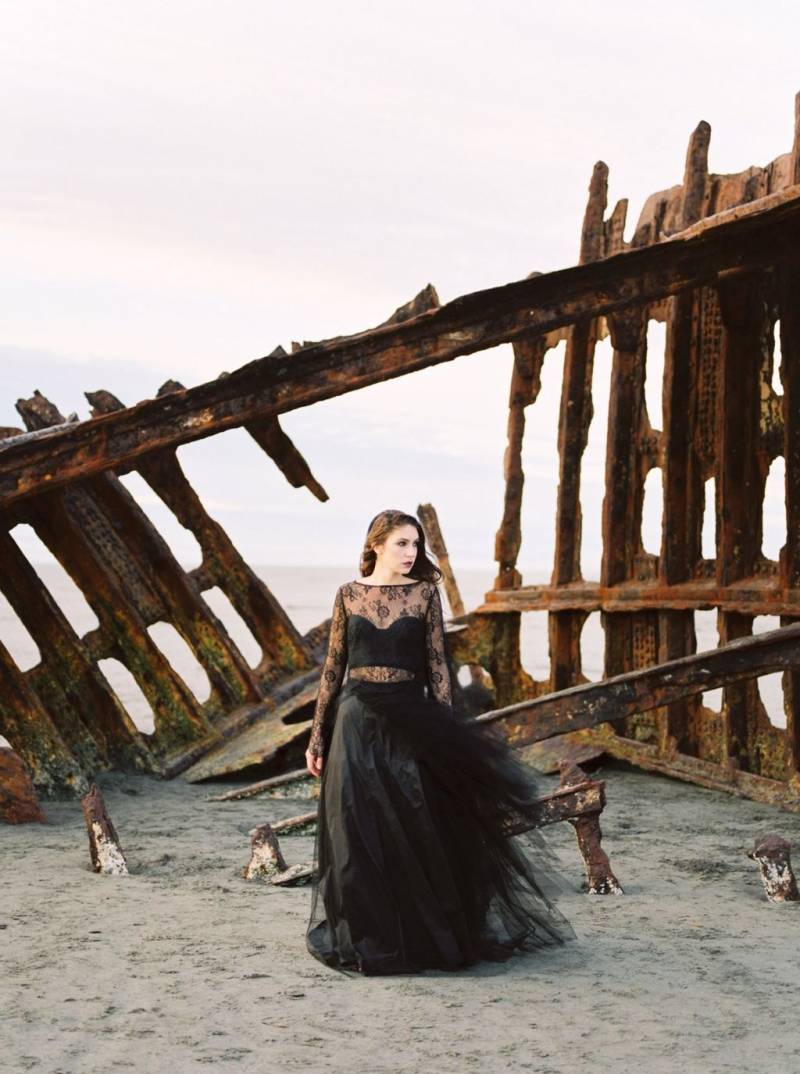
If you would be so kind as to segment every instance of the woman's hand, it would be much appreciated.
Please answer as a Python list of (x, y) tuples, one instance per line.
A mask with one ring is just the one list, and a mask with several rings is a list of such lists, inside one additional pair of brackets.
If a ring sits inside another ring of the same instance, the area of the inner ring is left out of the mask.
[(318, 778), (321, 777), (323, 765), (323, 758), (314, 754), (309, 750), (306, 750), (305, 755), (308, 770), (311, 775)]

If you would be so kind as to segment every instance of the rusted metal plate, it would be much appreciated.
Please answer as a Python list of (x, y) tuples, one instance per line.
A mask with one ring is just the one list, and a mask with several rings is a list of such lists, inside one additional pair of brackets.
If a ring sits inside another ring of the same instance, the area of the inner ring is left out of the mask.
[(316, 684), (310, 684), (301, 692), (259, 718), (233, 739), (216, 747), (184, 772), (184, 778), (191, 783), (217, 777), (228, 776), (247, 769), (270, 766), (285, 748), (302, 744), (308, 737), (310, 730), (310, 720), (288, 724), (285, 720), (314, 702), (318, 688)]
[(47, 819), (39, 803), (33, 783), (20, 757), (12, 750), (6, 747), (0, 747), (0, 821), (13, 824), (35, 822), (46, 823)]
[(592, 740), (592, 731), (575, 731), (540, 741), (521, 748), (519, 752), (523, 759), (538, 771), (544, 774), (551, 774), (559, 771), (563, 762), (579, 765), (598, 759), (604, 754), (604, 748)]

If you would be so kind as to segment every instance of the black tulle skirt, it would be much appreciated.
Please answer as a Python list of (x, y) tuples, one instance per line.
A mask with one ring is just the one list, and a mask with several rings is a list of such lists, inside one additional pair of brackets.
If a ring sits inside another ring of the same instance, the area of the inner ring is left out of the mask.
[(308, 951), (323, 963), (342, 972), (372, 975), (464, 968), (482, 960), (503, 961), (518, 951), (529, 951), (575, 939), (575, 932), (554, 902), (567, 885), (542, 833), (535, 830), (511, 837), (503, 832), (503, 820), (541, 794), (534, 771), (508, 746), (499, 728), (456, 715), (427, 695), (419, 682), (376, 683), (350, 678), (341, 690), (321, 778), (311, 891), (311, 911), (306, 936)]

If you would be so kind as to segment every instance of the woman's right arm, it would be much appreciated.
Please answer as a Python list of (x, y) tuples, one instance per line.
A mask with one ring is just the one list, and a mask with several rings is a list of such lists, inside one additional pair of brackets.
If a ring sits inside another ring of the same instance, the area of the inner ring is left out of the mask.
[(347, 619), (341, 585), (337, 590), (332, 613), (327, 653), (322, 669), (311, 732), (308, 751), (314, 758), (321, 758), (324, 754), (326, 740), (329, 740), (329, 725), (334, 713), (336, 699), (343, 680), (348, 658), (347, 649)]

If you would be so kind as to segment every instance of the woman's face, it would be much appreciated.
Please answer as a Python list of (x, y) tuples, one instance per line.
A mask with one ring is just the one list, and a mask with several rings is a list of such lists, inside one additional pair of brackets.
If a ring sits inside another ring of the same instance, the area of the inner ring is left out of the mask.
[(375, 545), (377, 562), (386, 573), (408, 574), (416, 559), (419, 542), (419, 534), (415, 526), (407, 524), (396, 528), (389, 533), (382, 545)]

